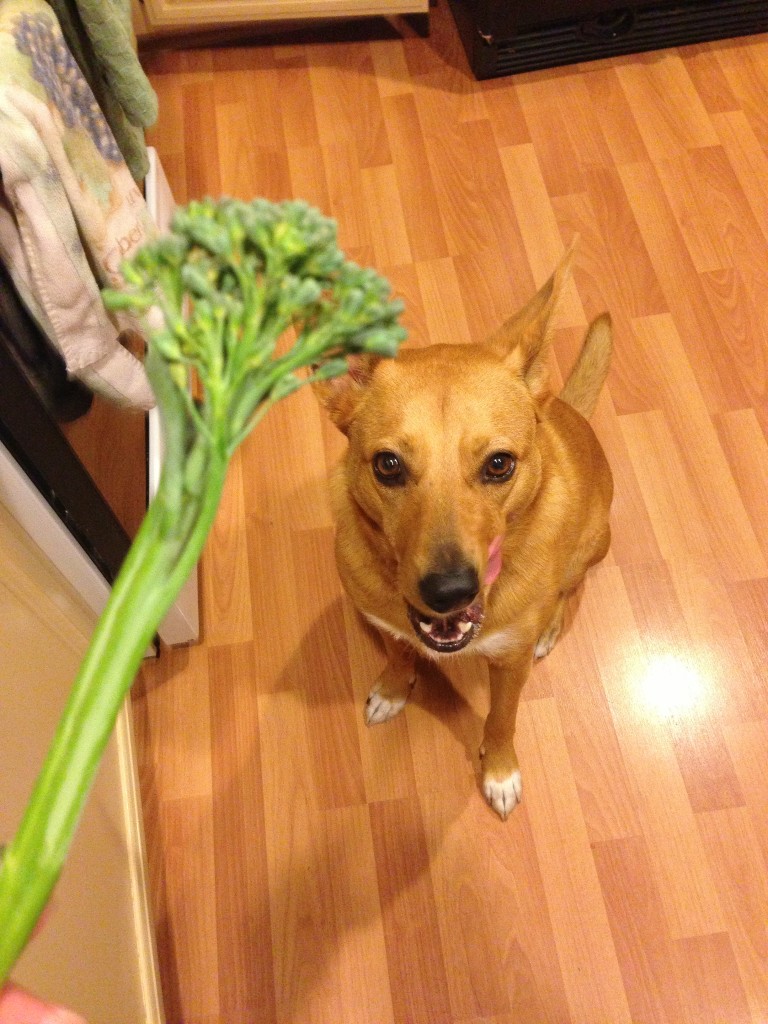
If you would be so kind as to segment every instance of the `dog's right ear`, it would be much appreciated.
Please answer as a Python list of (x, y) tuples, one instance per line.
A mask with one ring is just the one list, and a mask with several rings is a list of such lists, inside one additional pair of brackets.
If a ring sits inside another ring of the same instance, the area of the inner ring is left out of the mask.
[(342, 433), (347, 434), (356, 409), (377, 365), (381, 360), (381, 356), (361, 354), (348, 356), (348, 372), (340, 376), (311, 384), (314, 392), (334, 423)]
[(523, 378), (534, 396), (541, 399), (547, 391), (549, 374), (547, 359), (547, 350), (550, 344), (554, 312), (569, 277), (577, 238), (574, 238), (551, 277), (523, 309), (504, 323), (486, 342), (486, 346), (499, 355)]

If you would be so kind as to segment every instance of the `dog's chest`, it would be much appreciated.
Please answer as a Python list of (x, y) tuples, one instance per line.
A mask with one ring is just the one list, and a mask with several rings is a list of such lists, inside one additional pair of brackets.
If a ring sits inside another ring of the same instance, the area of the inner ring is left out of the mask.
[(500, 658), (511, 651), (519, 648), (521, 644), (521, 637), (518, 629), (512, 625), (507, 627), (480, 634), (468, 649), (468, 653), (473, 653), (492, 658)]

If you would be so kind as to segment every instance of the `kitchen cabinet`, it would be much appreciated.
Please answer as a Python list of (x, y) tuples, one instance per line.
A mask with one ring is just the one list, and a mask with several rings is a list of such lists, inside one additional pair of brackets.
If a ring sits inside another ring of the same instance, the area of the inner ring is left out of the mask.
[(158, 31), (173, 29), (202, 29), (247, 23), (300, 21), (305, 22), (321, 19), (347, 19), (374, 16), (421, 15), (423, 20), (418, 26), (425, 31), (430, 0), (133, 0), (134, 26), (139, 37)]
[[(33, 938), (12, 973), (13, 980), (44, 998), (69, 1006), (96, 1024), (160, 1024), (164, 1020), (154, 949), (154, 934), (149, 910), (136, 765), (133, 754), (129, 704), (125, 705), (106, 751), (63, 872), (55, 890), (45, 928)], [(0, 645), (0, 840), (10, 838), (17, 828), (97, 617), (16, 518), (14, 486), (28, 486), (4, 448), (0, 448)]]

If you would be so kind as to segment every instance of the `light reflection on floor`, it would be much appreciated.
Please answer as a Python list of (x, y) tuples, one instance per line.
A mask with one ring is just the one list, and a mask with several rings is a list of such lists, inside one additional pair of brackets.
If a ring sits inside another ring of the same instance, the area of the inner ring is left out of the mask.
[(650, 657), (637, 685), (637, 698), (646, 711), (663, 720), (705, 712), (708, 704), (708, 686), (700, 671), (687, 660), (675, 654), (665, 653)]

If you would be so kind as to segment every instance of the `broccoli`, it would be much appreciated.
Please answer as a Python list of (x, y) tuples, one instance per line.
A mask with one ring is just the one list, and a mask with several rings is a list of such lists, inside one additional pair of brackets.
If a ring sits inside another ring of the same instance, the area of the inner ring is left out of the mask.
[(114, 584), (111, 595), (97, 625), (18, 832), (4, 852), (0, 866), (0, 986), (4, 981), (27, 941), (61, 871), (84, 804), (117, 715), (156, 629), (198, 560), (219, 504), (230, 456), (270, 406), (309, 381), (327, 379), (347, 371), (346, 355), (363, 352), (392, 357), (406, 334), (398, 322), (403, 304), (390, 298), (388, 283), (374, 272), (347, 261), (337, 246), (335, 223), (302, 203), (223, 200), (194, 202), (176, 212), (170, 234), (145, 246), (123, 269), (125, 290), (104, 292), (105, 305), (144, 315), (149, 329), (146, 367), (163, 420), (165, 458), (159, 487)]

